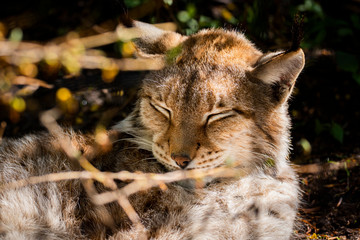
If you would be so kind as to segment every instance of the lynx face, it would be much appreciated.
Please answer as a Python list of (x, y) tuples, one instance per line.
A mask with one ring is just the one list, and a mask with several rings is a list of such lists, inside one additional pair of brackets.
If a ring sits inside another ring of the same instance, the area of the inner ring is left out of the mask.
[[(302, 50), (286, 53), (263, 54), (252, 45), (242, 34), (221, 30), (206, 30), (187, 38), (175, 33), (157, 31), (154, 37), (147, 36), (137, 41), (138, 47), (144, 54), (167, 58), (168, 62), (165, 68), (149, 75), (144, 81), (136, 110), (118, 127), (124, 131), (142, 133), (143, 137), (139, 142), (145, 142), (145, 148), (152, 151), (157, 160), (170, 170), (183, 169), (206, 169), (229, 164), (249, 170), (261, 167), (268, 160), (283, 159), (287, 158), (289, 121), (287, 115), (287, 101), (297, 77), (304, 65), (304, 56)], [(141, 23), (138, 27), (152, 28)]]
[[(250, 153), (246, 150), (251, 148), (251, 128), (253, 122), (250, 116), (254, 113), (250, 102), (246, 100), (240, 92), (246, 93), (242, 88), (247, 87), (240, 82), (238, 77), (245, 78), (245, 72), (233, 70), (222, 66), (214, 66), (210, 70), (208, 66), (201, 65), (188, 68), (185, 72), (179, 66), (173, 66), (154, 75), (159, 82), (154, 82), (149, 79), (145, 82), (140, 105), (140, 116), (142, 123), (152, 132), (152, 150), (155, 157), (166, 166), (171, 169), (184, 168), (188, 169), (201, 168), (212, 168), (239, 157), (246, 158)], [(234, 148), (233, 142), (241, 147)]]

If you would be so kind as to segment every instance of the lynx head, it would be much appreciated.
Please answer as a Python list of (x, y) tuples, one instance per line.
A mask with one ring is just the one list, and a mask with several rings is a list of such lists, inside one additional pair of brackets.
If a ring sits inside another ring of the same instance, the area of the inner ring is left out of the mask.
[(240, 33), (218, 29), (204, 30), (188, 37), (176, 33), (163, 31), (146, 24), (137, 22), (136, 26), (142, 29), (145, 35), (136, 42), (139, 51), (144, 55), (164, 58), (167, 64), (163, 69), (149, 74), (144, 81), (137, 106), (131, 115), (114, 128), (133, 134), (140, 147), (150, 150), (157, 159), (170, 170), (183, 169), (200, 169), (212, 168), (230, 163), (249, 170), (260, 169), (270, 161), (275, 166), (287, 159), (289, 144), (289, 121), (287, 113), (287, 101), (292, 91), (296, 79), (304, 66), (304, 55), (302, 50), (264, 54)]

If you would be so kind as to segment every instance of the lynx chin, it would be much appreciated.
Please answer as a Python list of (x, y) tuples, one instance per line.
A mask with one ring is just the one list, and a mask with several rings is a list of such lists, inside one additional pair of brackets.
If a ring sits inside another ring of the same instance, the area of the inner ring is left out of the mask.
[[(0, 177), (2, 185), (21, 179), (53, 173), (82, 170), (77, 160), (69, 157), (59, 143), (63, 139), (68, 139), (70, 144), (100, 170), (106, 172), (119, 172), (125, 170), (131, 172), (160, 173), (198, 169), (205, 171), (220, 167), (238, 171), (235, 177), (209, 176), (202, 179), (173, 182), (161, 188), (156, 187), (131, 194), (129, 200), (145, 229), (140, 232), (117, 202), (104, 205), (95, 205), (85, 187), (89, 180), (73, 180), (35, 184), (13, 189), (0, 188), (0, 239), (60, 239), (138, 239), (143, 233), (148, 239), (167, 240), (194, 239), (201, 240), (237, 239), (241, 240), (264, 239), (288, 239), (292, 237), (299, 200), (299, 191), (297, 178), (289, 163), (290, 122), (288, 114), (288, 101), (297, 78), (304, 66), (305, 55), (301, 49), (263, 53), (240, 33), (219, 29), (203, 30), (191, 36), (183, 36), (177, 33), (160, 30), (149, 24), (134, 22), (135, 27), (140, 29), (142, 36), (135, 41), (139, 54), (151, 58), (163, 59), (166, 63), (163, 69), (151, 72), (143, 81), (138, 100), (132, 113), (124, 120), (107, 132), (112, 147), (104, 149), (99, 147), (93, 136), (66, 129), (29, 135), (19, 139), (4, 139), (0, 146)], [(101, 193), (111, 190), (96, 182), (93, 190)], [(118, 189), (130, 183), (117, 181)]]

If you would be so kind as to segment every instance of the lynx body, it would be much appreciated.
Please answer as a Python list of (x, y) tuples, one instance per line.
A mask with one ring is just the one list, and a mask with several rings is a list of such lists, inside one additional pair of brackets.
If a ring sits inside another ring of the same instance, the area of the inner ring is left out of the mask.
[[(242, 34), (223, 30), (205, 30), (188, 37), (175, 33), (163, 31), (137, 21), (134, 25), (143, 31), (143, 36), (135, 42), (141, 55), (163, 59), (167, 62), (163, 69), (149, 74), (144, 80), (135, 109), (128, 117), (108, 132), (113, 145), (110, 151), (88, 151), (97, 144), (92, 137), (67, 130), (28, 136), (17, 140), (5, 140), (0, 146), (0, 178), (2, 183), (49, 173), (80, 169), (59, 147), (58, 140), (67, 137), (76, 149), (89, 159), (99, 170), (116, 172), (124, 170), (160, 173), (179, 170), (212, 169), (225, 166), (239, 171), (238, 176), (230, 178), (216, 178), (210, 177), (202, 179), (203, 188), (196, 188), (193, 180), (168, 184), (167, 190), (161, 190), (157, 187), (131, 195), (130, 202), (140, 217), (148, 239), (290, 239), (292, 235), (299, 199), (297, 179), (288, 161), (290, 121), (287, 112), (287, 102), (296, 80), (304, 65), (304, 55), (301, 48), (293, 51), (264, 54), (253, 46)], [(0, 191), (0, 239), (137, 239), (140, 235), (138, 229), (133, 226), (121, 207), (114, 203), (105, 205), (115, 222), (112, 228), (107, 227), (97, 209), (87, 196), (79, 180), (55, 183), (43, 183), (12, 190)], [(99, 184), (98, 191), (105, 191), (104, 187)], [(119, 183), (120, 188), (127, 183)]]

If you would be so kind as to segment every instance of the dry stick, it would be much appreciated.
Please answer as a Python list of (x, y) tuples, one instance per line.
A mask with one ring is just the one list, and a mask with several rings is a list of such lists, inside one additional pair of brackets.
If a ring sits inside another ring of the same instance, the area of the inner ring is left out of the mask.
[[(108, 187), (114, 191), (118, 189), (116, 184), (114, 180), (110, 178), (101, 178), (99, 173), (101, 172), (91, 164), (83, 155), (79, 155), (79, 151), (71, 144), (71, 140), (66, 136), (61, 136), (63, 137), (58, 139), (61, 147), (68, 156), (72, 159), (78, 159), (80, 164), (84, 169), (94, 173), (94, 178), (98, 181), (104, 184), (104, 186)], [(147, 239), (145, 227), (143, 225), (140, 220), (140, 218), (128, 200), (127, 196), (119, 194), (117, 200), (118, 204), (122, 207), (129, 218), (132, 222), (140, 231), (139, 239)], [(40, 119), (44, 126), (54, 135), (63, 135), (60, 126), (57, 124), (55, 119), (57, 118), (59, 113), (55, 110), (49, 110), (41, 115)], [(91, 198), (97, 193), (95, 187), (89, 187), (89, 181), (82, 185), (86, 188), (87, 193), (89, 193)], [(109, 223), (113, 223), (114, 221), (107, 210), (107, 218)]]
[(49, 84), (44, 81), (34, 78), (22, 76), (18, 76), (14, 78), (11, 81), (12, 84), (25, 85), (35, 86), (39, 86), (50, 89), (53, 88), (53, 85)]
[(124, 171), (116, 173), (104, 173), (110, 178), (115, 179), (119, 179), (124, 181), (129, 180), (135, 180), (121, 189), (110, 191), (97, 195), (93, 197), (95, 203), (100, 205), (112, 202), (116, 200), (120, 193), (129, 196), (139, 191), (143, 191), (156, 186), (160, 186), (166, 183), (168, 183), (188, 179), (201, 179), (208, 176), (217, 177), (241, 177), (247, 174), (242, 170), (236, 169), (232, 169), (225, 167), (214, 168), (216, 169), (202, 170), (198, 170), (176, 171), (163, 174), (135, 173), (131, 173)]
[[(126, 42), (132, 40), (132, 39), (140, 37), (142, 34), (141, 30), (137, 28), (126, 28), (119, 24), (114, 32), (108, 32), (96, 35), (85, 37), (79, 39), (85, 48), (93, 48), (113, 43), (120, 40)], [(176, 24), (169, 22), (168, 23), (154, 24), (155, 27), (165, 30), (170, 31), (175, 31), (176, 29)]]
[(159, 70), (163, 68), (165, 61), (160, 57), (148, 59), (141, 58), (133, 59), (129, 58), (117, 59), (113, 59), (102, 56), (97, 56), (81, 55), (78, 60), (82, 67), (88, 69), (102, 69), (110, 64), (114, 64), (117, 69), (123, 71), (132, 71), (155, 70)]
[[(115, 229), (115, 224), (114, 220), (104, 205), (97, 205), (94, 210), (96, 211), (97, 215), (101, 216), (101, 221), (107, 226), (113, 229)], [(91, 197), (98, 194), (98, 192), (95, 187), (94, 185), (94, 181), (91, 179), (82, 179), (81, 183), (82, 183), (87, 194)]]
[[(128, 58), (118, 59), (110, 58), (103, 56), (95, 56), (91, 55), (89, 51), (85, 51), (84, 54), (73, 55), (72, 58), (79, 62), (81, 67), (87, 69), (102, 69), (109, 65), (109, 64), (113, 63), (118, 70), (125, 71), (160, 70), (164, 65), (164, 61), (161, 57), (148, 59), (140, 58), (134, 59)], [(46, 54), (45, 51), (51, 51), (49, 50), (45, 50), (49, 47), (40, 45), (34, 49), (28, 50), (8, 50), (14, 44), (9, 42), (0, 41), (0, 56), (3, 56), (5, 61), (11, 64), (19, 65), (24, 58), (29, 63), (37, 63), (46, 58)], [(70, 47), (61, 46), (51, 46), (51, 50), (55, 58), (61, 58), (65, 50), (70, 49)], [(7, 49), (3, 51), (2, 49)]]
[(115, 179), (123, 181), (130, 181), (132, 180), (143, 183), (147, 183), (149, 181), (154, 182), (150, 185), (159, 185), (162, 183), (168, 183), (187, 179), (191, 179), (202, 178), (207, 176), (218, 177), (230, 177), (243, 176), (239, 170), (223, 167), (213, 169), (205, 170), (181, 170), (165, 173), (161, 173), (157, 174), (153, 173), (131, 172), (126, 171), (114, 172), (107, 172), (77, 171), (73, 171), (56, 173), (52, 173), (44, 175), (30, 177), (26, 179), (18, 180), (10, 183), (2, 184), (0, 191), (11, 190), (11, 189), (20, 188), (28, 185), (32, 185), (47, 182), (54, 182), (67, 180), (84, 179), (89, 179), (100, 180), (101, 183), (106, 179)]
[[(118, 201), (118, 202), (133, 223), (140, 231), (139, 239), (146, 239), (146, 231), (139, 218), (128, 199), (128, 196), (139, 191), (148, 189), (155, 186), (159, 186), (162, 184), (187, 179), (200, 179), (206, 176), (225, 177), (243, 176), (246, 173), (241, 170), (232, 169), (223, 167), (207, 170), (200, 170), (176, 171), (163, 174), (143, 173), (134, 173), (123, 171), (115, 173), (93, 172), (84, 171), (82, 172), (76, 172), (54, 173), (42, 176), (30, 177), (29, 179), (21, 180), (0, 186), (0, 192), (2, 191), (37, 183), (49, 181), (55, 181), (75, 179), (97, 179), (111, 179), (111, 181), (118, 179), (123, 181), (132, 180), (136, 180), (120, 189), (111, 189), (114, 191), (97, 194), (93, 184), (84, 184), (84, 188), (86, 189), (94, 203), (101, 206), (114, 201)], [(105, 208), (106, 215), (110, 217), (104, 219), (112, 219)], [(112, 223), (110, 220), (108, 222)]]
[[(114, 24), (113, 26), (107, 28), (106, 30), (99, 34), (85, 36), (80, 38), (81, 42), (88, 48), (93, 48), (113, 43), (120, 40), (123, 41), (130, 41), (131, 39), (139, 37), (139, 33), (135, 30), (137, 28), (129, 28), (125, 27), (121, 24), (117, 25)], [(170, 31), (176, 31), (177, 27), (175, 23), (171, 22), (153, 24), (154, 26), (163, 30)], [(61, 44), (67, 41), (67, 36), (62, 36), (51, 40), (49, 43), (56, 45)], [(80, 35), (85, 35), (81, 32), (76, 32)], [(137, 32), (136, 34), (133, 33)]]
[[(61, 57), (64, 51), (72, 49), (74, 46), (80, 47), (83, 49), (88, 49), (97, 47), (117, 42), (118, 41), (130, 41), (130, 40), (141, 36), (141, 30), (137, 28), (124, 28), (123, 26), (119, 25), (114, 32), (107, 32), (87, 37), (71, 39), (59, 44), (50, 43), (43, 45), (35, 43), (6, 41), (0, 41), (0, 56), (4, 57), (10, 63), (20, 64), (23, 58), (30, 63), (36, 63), (46, 58), (49, 53), (57, 58)], [(173, 23), (164, 23), (160, 24), (155, 24), (156, 27), (167, 30), (172, 31), (176, 30), (176, 25)], [(118, 59), (117, 61), (120, 69), (125, 71), (128, 69), (122, 69), (120, 65), (130, 65), (126, 62)], [(131, 64), (134, 61), (130, 61)], [(141, 67), (141, 64), (137, 65)], [(133, 68), (128, 70), (134, 70)], [(137, 70), (143, 70), (142, 68)]]
[[(121, 206), (131, 221), (139, 231), (140, 235), (138, 239), (146, 239), (145, 228), (141, 223), (140, 218), (135, 210), (126, 196), (120, 193), (115, 201)], [(101, 174), (102, 172), (96, 168), (82, 155), (79, 159), (80, 165), (86, 170), (90, 171), (94, 173), (94, 179), (102, 183), (107, 187), (114, 191), (118, 190), (117, 186), (114, 180), (110, 178), (105, 175)], [(87, 184), (91, 186), (87, 188), (87, 192), (93, 201), (94, 197), (95, 196), (99, 195), (95, 188), (93, 184)], [(84, 183), (89, 183), (90, 179), (89, 180)], [(102, 209), (106, 210), (105, 208)]]
[(160, 186), (165, 183), (169, 183), (182, 180), (189, 179), (202, 179), (207, 176), (228, 178), (229, 177), (241, 177), (246, 175), (246, 172), (240, 169), (234, 169), (226, 167), (218, 167), (218, 168), (203, 170), (199, 169), (191, 170), (182, 170), (161, 174), (135, 173), (124, 172), (126, 171), (115, 173), (106, 173), (110, 178), (114, 179), (127, 180), (131, 179), (134, 180), (133, 182), (120, 189), (114, 191), (110, 191), (93, 196), (94, 203), (101, 205), (102, 204), (106, 204), (115, 201), (119, 195), (124, 195), (129, 196), (137, 192), (146, 190), (153, 187)]
[(315, 174), (328, 171), (335, 171), (344, 169), (348, 169), (360, 166), (360, 159), (355, 157), (336, 162), (322, 163), (309, 164), (303, 165), (296, 165), (294, 166), (295, 170), (299, 173), (310, 174)]
[[(53, 136), (57, 136), (59, 143), (61, 148), (69, 158), (73, 160), (78, 159), (79, 164), (86, 170), (90, 172), (96, 173), (97, 169), (90, 164), (72, 144), (70, 138), (63, 133), (61, 127), (57, 124), (56, 120), (61, 114), (58, 109), (53, 109), (45, 112), (41, 114), (40, 119), (42, 123), (49, 131)], [(115, 222), (108, 211), (103, 207), (101, 209), (97, 208), (95, 210), (99, 214), (101, 214), (104, 224), (110, 227), (115, 227)], [(87, 192), (91, 198), (91, 194), (97, 194), (96, 189), (91, 186), (88, 181), (82, 181), (83, 186), (86, 192)], [(101, 179), (97, 179), (100, 181), (101, 183)], [(104, 209), (106, 211), (100, 211)], [(94, 177), (96, 178), (96, 174)]]
[(38, 176), (29, 177), (29, 178), (16, 181), (4, 184), (2, 184), (0, 188), (0, 192), (13, 189), (24, 187), (29, 185), (33, 185), (46, 182), (54, 182), (67, 180), (84, 179), (93, 179), (94, 177), (92, 172), (84, 171), (73, 171), (71, 172), (66, 172), (54, 173)]
[[(8, 190), (45, 182), (52, 182), (79, 179), (91, 179), (100, 180), (101, 183), (106, 179), (115, 179), (123, 181), (129, 181), (133, 180), (141, 184), (145, 183), (151, 186), (188, 179), (201, 178), (208, 176), (217, 177), (227, 177), (242, 176), (242, 174), (239, 170), (223, 167), (207, 170), (189, 170), (185, 171), (181, 170), (160, 174), (135, 172), (135, 173), (126, 171), (114, 172), (102, 172), (78, 171), (54, 173), (40, 176), (35, 176), (1, 185), (0, 192)], [(311, 173), (309, 174), (318, 173), (327, 170), (332, 170), (330, 171), (345, 169), (345, 168), (349, 169), (360, 165), (360, 160), (355, 158), (352, 158), (338, 162), (319, 164), (293, 165), (297, 172), (302, 173)], [(106, 192), (94, 197), (96, 198), (97, 204), (104, 204), (103, 200), (98, 200), (101, 198), (113, 198), (115, 192)], [(126, 191), (129, 196), (133, 193)]]

